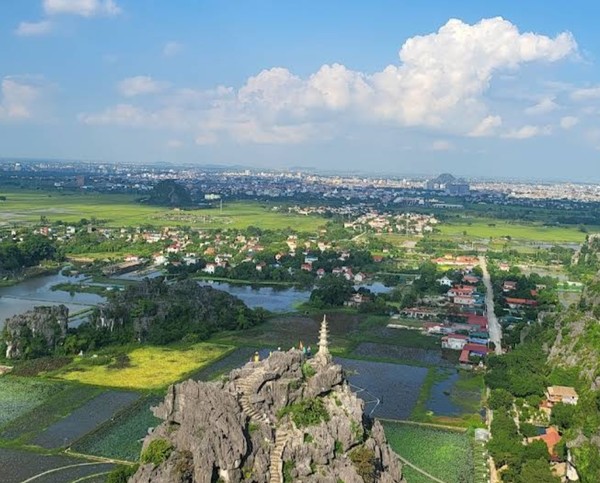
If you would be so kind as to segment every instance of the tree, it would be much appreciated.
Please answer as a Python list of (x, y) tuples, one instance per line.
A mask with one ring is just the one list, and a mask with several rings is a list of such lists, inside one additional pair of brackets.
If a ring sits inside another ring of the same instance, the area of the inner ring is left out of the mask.
[(543, 441), (539, 440), (535, 440), (530, 443), (524, 447), (523, 454), (523, 461), (525, 462), (529, 460), (538, 460), (542, 459), (549, 463), (550, 456), (547, 445)]
[(560, 478), (553, 475), (546, 459), (538, 459), (536, 460), (529, 460), (525, 462), (521, 468), (521, 470), (517, 480), (518, 483), (529, 483), (533, 482), (538, 483), (560, 483)]
[(328, 274), (317, 282), (317, 286), (312, 292), (310, 298), (311, 303), (319, 307), (336, 306), (342, 306), (350, 297), (353, 293), (353, 286), (351, 282), (340, 276)]
[(573, 424), (574, 419), (575, 415), (575, 406), (567, 404), (561, 403), (557, 403), (552, 407), (551, 420), (550, 418), (551, 424), (555, 425), (562, 430), (569, 429)]
[(512, 395), (507, 390), (502, 388), (492, 389), (488, 403), (490, 409), (495, 410), (502, 409), (509, 410), (512, 406), (514, 399)]

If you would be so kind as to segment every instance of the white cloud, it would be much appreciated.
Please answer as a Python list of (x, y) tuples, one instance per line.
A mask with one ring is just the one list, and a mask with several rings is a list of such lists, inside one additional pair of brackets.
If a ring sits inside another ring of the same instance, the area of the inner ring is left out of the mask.
[(24, 80), (10, 77), (5, 77), (2, 81), (0, 88), (1, 95), (0, 100), (0, 120), (6, 120), (10, 121), (25, 120), (32, 118), (34, 114), (34, 105), (40, 96), (40, 89), (35, 85)]
[(449, 151), (454, 149), (454, 145), (448, 141), (446, 140), (435, 140), (432, 144), (431, 149), (434, 151)]
[(171, 149), (177, 149), (182, 147), (183, 146), (183, 142), (177, 139), (171, 139), (167, 141), (167, 147)]
[[(179, 125), (200, 133), (205, 137), (208, 130), (218, 137), (228, 136), (240, 141), (264, 143), (297, 143), (308, 139), (330, 137), (334, 129), (344, 129), (348, 124), (363, 123), (426, 127), (456, 135), (493, 136), (503, 120), (498, 115), (490, 114), (485, 97), (494, 76), (516, 72), (521, 65), (532, 62), (555, 62), (575, 54), (577, 46), (571, 34), (566, 32), (553, 38), (533, 33), (520, 33), (512, 23), (498, 17), (484, 20), (472, 25), (454, 19), (450, 20), (435, 33), (410, 38), (401, 46), (398, 62), (372, 74), (354, 71), (340, 64), (324, 65), (312, 75), (302, 78), (281, 67), (267, 69), (250, 78), (238, 89), (220, 87), (210, 91), (187, 89), (169, 93), (161, 108), (150, 110), (149, 125), (154, 117), (164, 124), (166, 118)], [(521, 135), (516, 131), (508, 137), (526, 136), (529, 130), (525, 129)]]
[(520, 128), (511, 130), (503, 135), (504, 138), (512, 139), (516, 139), (520, 140), (532, 138), (538, 136), (551, 134), (552, 130), (551, 126), (543, 126), (525, 125)]
[(118, 83), (118, 89), (121, 94), (126, 97), (132, 97), (142, 95), (159, 93), (167, 87), (167, 84), (163, 82), (157, 81), (148, 76), (136, 76), (124, 79)]
[(525, 113), (529, 115), (540, 115), (547, 114), (555, 110), (559, 107), (552, 97), (546, 97), (541, 100), (536, 104), (525, 109)]
[(499, 116), (495, 116), (491, 115), (486, 117), (468, 133), (468, 136), (473, 137), (482, 137), (491, 136), (495, 134), (496, 128), (502, 125), (502, 118)]
[(180, 43), (175, 41), (168, 41), (163, 47), (162, 52), (165, 57), (171, 57), (175, 56), (180, 53), (184, 46)]
[(114, 0), (43, 0), (43, 5), (45, 12), (49, 15), (67, 14), (76, 15), (84, 17), (105, 16), (112, 16), (120, 14), (122, 11)]
[(52, 22), (48, 20), (43, 20), (38, 22), (21, 22), (15, 30), (15, 34), (19, 36), (27, 37), (34, 36), (42, 36), (47, 34), (51, 32), (53, 28)]
[(142, 127), (147, 126), (151, 118), (150, 114), (137, 107), (130, 104), (120, 104), (109, 108), (102, 112), (94, 114), (80, 114), (79, 119), (82, 123), (93, 125), (99, 125), (112, 124), (122, 126)]
[(579, 119), (577, 117), (571, 116), (565, 116), (560, 119), (560, 125), (562, 129), (568, 130), (572, 128), (579, 123)]
[(578, 89), (574, 90), (571, 94), (571, 99), (578, 101), (582, 101), (596, 99), (600, 98), (600, 85), (599, 87), (585, 88)]

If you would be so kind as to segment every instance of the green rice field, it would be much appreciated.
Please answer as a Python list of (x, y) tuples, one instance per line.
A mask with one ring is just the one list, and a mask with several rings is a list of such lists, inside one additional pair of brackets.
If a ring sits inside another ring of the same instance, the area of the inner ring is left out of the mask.
[(39, 406), (54, 395), (60, 392), (63, 388), (62, 384), (32, 379), (19, 378), (8, 376), (2, 376), (0, 379), (0, 427), (1, 427)]
[(138, 461), (142, 446), (142, 440), (146, 435), (149, 429), (157, 426), (161, 421), (152, 414), (150, 408), (158, 404), (161, 400), (160, 398), (153, 397), (145, 399), (119, 415), (118, 417), (87, 436), (74, 446), (75, 451), (85, 454), (128, 461)]
[(437, 237), (445, 238), (449, 237), (456, 238), (466, 238), (470, 239), (477, 238), (501, 238), (509, 236), (511, 239), (537, 242), (562, 243), (560, 242), (580, 243), (585, 240), (586, 233), (581, 231), (576, 227), (567, 227), (545, 226), (539, 223), (524, 224), (512, 223), (506, 221), (494, 219), (484, 219), (479, 218), (470, 220), (462, 220), (458, 222), (442, 223), (437, 226), (439, 233)]
[[(387, 439), (394, 451), (414, 465), (447, 483), (474, 483), (473, 458), (473, 452), (470, 436), (466, 433), (401, 423), (383, 422)], [(431, 483), (430, 479), (405, 465), (403, 469), (404, 475), (408, 483)]]
[(323, 218), (316, 216), (307, 216), (274, 211), (273, 205), (245, 202), (225, 203), (222, 210), (217, 209), (175, 210), (170, 208), (145, 205), (136, 202), (134, 196), (90, 193), (77, 194), (54, 192), (4, 191), (0, 193), (8, 199), (0, 203), (0, 225), (5, 224), (36, 222), (43, 216), (51, 221), (76, 222), (84, 218), (88, 219), (95, 218), (112, 227), (135, 226), (146, 224), (161, 226), (178, 226), (182, 225), (206, 229), (232, 228), (241, 229), (252, 225), (259, 226), (263, 229), (284, 229), (290, 227), (297, 231), (315, 231), (326, 222)]

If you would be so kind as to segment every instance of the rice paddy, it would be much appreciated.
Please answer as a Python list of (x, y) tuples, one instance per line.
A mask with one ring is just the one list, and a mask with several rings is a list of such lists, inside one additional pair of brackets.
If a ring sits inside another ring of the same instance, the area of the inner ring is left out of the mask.
[(164, 347), (147, 346), (133, 349), (125, 354), (101, 355), (96, 358), (89, 356), (77, 357), (74, 361), (55, 375), (61, 379), (99, 386), (136, 389), (158, 389), (164, 387), (181, 379), (185, 376), (206, 366), (232, 350), (232, 346), (204, 343), (200, 343), (186, 348)]

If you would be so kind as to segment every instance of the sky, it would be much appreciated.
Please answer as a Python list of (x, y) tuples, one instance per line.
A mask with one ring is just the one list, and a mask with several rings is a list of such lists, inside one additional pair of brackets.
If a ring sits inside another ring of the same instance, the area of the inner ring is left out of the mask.
[(362, 1), (200, 0), (7, 0), (0, 2), (0, 158), (35, 158), (137, 163), (179, 163), (239, 165), (262, 168), (307, 167), (330, 171), (402, 175), (447, 172), (469, 177), (600, 181), (600, 33), (595, 23), (600, 14), (600, 1), (485, 0)]

